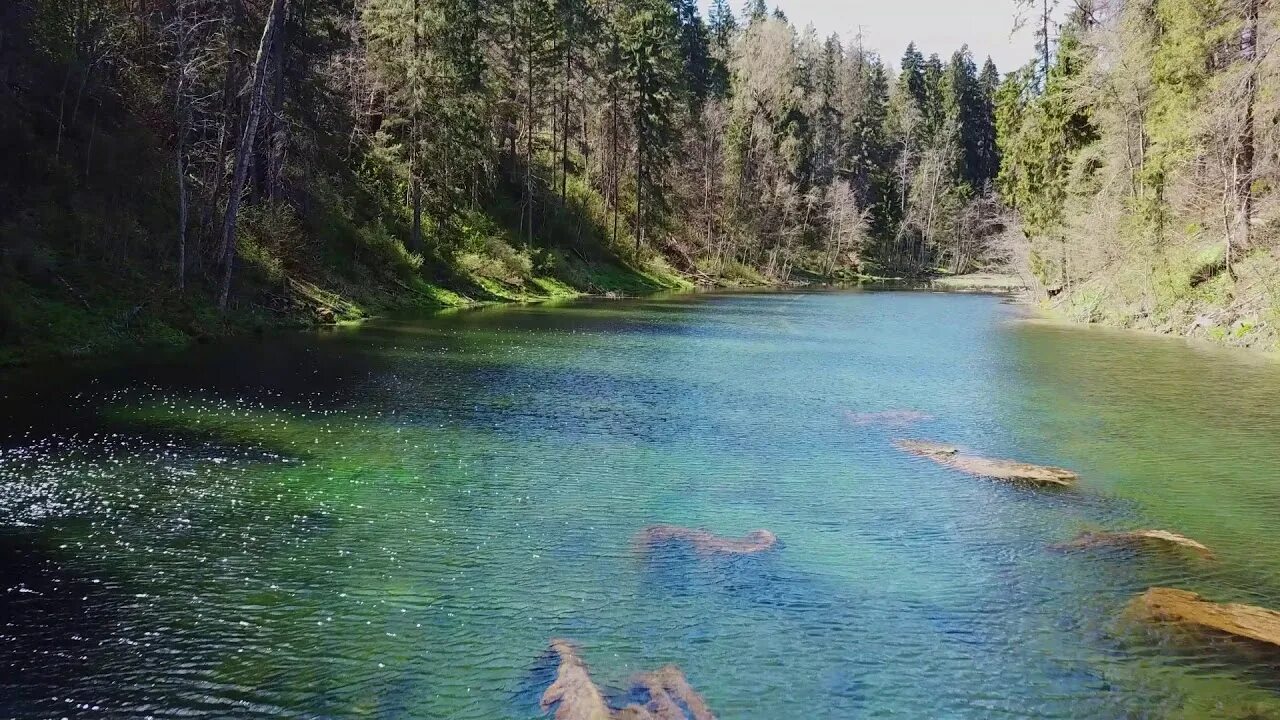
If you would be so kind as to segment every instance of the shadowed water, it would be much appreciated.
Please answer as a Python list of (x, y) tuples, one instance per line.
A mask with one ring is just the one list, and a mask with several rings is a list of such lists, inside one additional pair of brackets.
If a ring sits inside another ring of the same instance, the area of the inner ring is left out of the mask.
[[(1124, 718), (1280, 717), (1280, 659), (1259, 647), (1138, 627), (1121, 618), (1127, 600), (1153, 584), (1188, 588), (1215, 599), (1280, 607), (1280, 368), (1264, 361), (1142, 336), (1025, 323), (994, 297), (899, 292), (704, 296), (473, 311), (201, 348), (182, 354), (7, 379), (0, 397), (0, 717), (338, 717), (533, 718), (554, 670), (546, 651), (550, 637), (573, 638), (602, 688), (622, 703), (634, 673), (676, 663), (721, 718), (988, 717)], [(893, 448), (901, 436), (953, 443), (979, 453), (1071, 468), (1082, 475), (1076, 489), (1044, 491), (977, 479)], [(1084, 530), (1173, 529), (1212, 547), (1213, 561), (1172, 552), (1050, 550)], [(638, 547), (635, 535), (656, 523), (701, 528), (735, 539), (761, 527), (778, 535), (777, 546), (754, 555), (702, 553), (682, 542)]]

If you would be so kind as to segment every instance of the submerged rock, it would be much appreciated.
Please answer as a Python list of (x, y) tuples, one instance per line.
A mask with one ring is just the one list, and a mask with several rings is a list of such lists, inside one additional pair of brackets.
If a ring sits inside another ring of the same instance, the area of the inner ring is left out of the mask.
[(725, 538), (704, 530), (671, 525), (655, 525), (644, 528), (636, 537), (636, 544), (644, 549), (659, 544), (673, 542), (687, 543), (698, 552), (704, 554), (722, 554), (741, 555), (754, 554), (766, 551), (774, 547), (778, 540), (774, 533), (763, 529), (752, 531), (742, 538)]
[(678, 666), (668, 665), (654, 671), (637, 675), (632, 682), (632, 689), (642, 691), (648, 698), (644, 705), (632, 704), (615, 711), (608, 704), (602, 692), (592, 679), (574, 644), (564, 639), (553, 639), (550, 644), (551, 649), (560, 659), (555, 681), (547, 688), (540, 701), (544, 713), (555, 707), (555, 720), (716, 720), (704, 699), (691, 686)]
[(894, 445), (904, 451), (972, 475), (1006, 481), (1021, 482), (1038, 485), (1070, 487), (1078, 478), (1078, 474), (1063, 468), (1030, 464), (1012, 460), (987, 458), (963, 453), (955, 446), (916, 440), (896, 440)]
[(1125, 532), (1084, 532), (1072, 541), (1056, 546), (1061, 549), (1083, 549), (1113, 546), (1131, 546), (1162, 545), (1186, 548), (1205, 558), (1212, 557), (1212, 551), (1205, 545), (1179, 534), (1162, 530), (1145, 529)]
[(1153, 587), (1132, 601), (1128, 610), (1131, 616), (1147, 621), (1176, 623), (1220, 632), (1275, 646), (1280, 648), (1280, 613), (1269, 609), (1244, 604), (1211, 602), (1192, 592), (1173, 588)]
[(933, 458), (940, 457), (949, 457), (958, 455), (959, 451), (955, 446), (931, 442), (901, 439), (894, 441), (894, 445), (903, 451), (920, 456)]
[(585, 664), (577, 653), (577, 649), (570, 641), (555, 638), (550, 644), (552, 651), (559, 656), (559, 665), (555, 681), (547, 689), (541, 697), (540, 704), (545, 713), (555, 706), (554, 719), (559, 720), (611, 720), (612, 714), (602, 694), (591, 678)]
[(637, 676), (633, 682), (633, 686), (646, 692), (650, 700), (643, 706), (632, 704), (618, 713), (619, 720), (715, 720), (715, 717), (700, 694), (694, 690), (683, 673), (677, 666), (667, 665), (655, 671)]
[(887, 410), (876, 412), (856, 412), (848, 411), (844, 414), (848, 420), (857, 425), (879, 425), (893, 427), (903, 427), (922, 422), (934, 420), (934, 415), (914, 410)]

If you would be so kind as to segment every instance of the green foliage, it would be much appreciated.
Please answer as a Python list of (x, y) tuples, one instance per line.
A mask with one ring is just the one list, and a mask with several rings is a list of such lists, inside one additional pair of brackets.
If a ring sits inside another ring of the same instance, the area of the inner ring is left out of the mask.
[(1031, 235), (1047, 235), (1059, 230), (1070, 187), (1069, 182), (1076, 155), (1098, 137), (1087, 112), (1079, 107), (1072, 96), (1072, 87), (1087, 61), (1085, 50), (1070, 33), (1060, 41), (1056, 62), (1049, 70), (1042, 94), (1034, 94), (1034, 64), (1008, 76), (997, 92), (995, 113), (999, 148), (1003, 162), (996, 182), (1004, 200), (1021, 214), (1025, 228)]
[(1030, 268), (1080, 319), (1200, 334), (1225, 342), (1274, 342), (1258, 330), (1275, 289), (1267, 286), (1274, 271), (1274, 234), (1260, 209), (1271, 193), (1273, 170), (1255, 164), (1257, 153), (1274, 152), (1274, 136), (1262, 131), (1262, 117), (1274, 116), (1274, 102), (1247, 90), (1275, 73), (1266, 57), (1253, 58), (1250, 21), (1268, 28), (1277, 19), (1272, 8), (1261, 4), (1261, 17), (1250, 20), (1250, 4), (1216, 0), (1140, 0), (1105, 14), (1071, 13), (1042, 86), (1037, 87), (1033, 65), (1007, 77), (995, 92), (997, 139), (1002, 162), (997, 184), (1003, 199), (1017, 210), (1030, 241)]
[[(283, 32), (263, 34), (270, 3), (184, 0), (142, 5), (117, 1), (25, 0), (8, 10), (0, 66), (0, 106), (0, 153), (11, 160), (0, 174), (0, 299), (28, 287), (32, 302), (6, 302), (2, 320), (7, 339), (41, 326), (40, 314), (75, 316), (58, 341), (106, 333), (121, 313), (142, 305), (125, 334), (137, 341), (361, 317), (399, 307), (559, 297), (576, 292), (641, 292), (710, 282), (757, 282), (856, 270), (863, 262), (916, 271), (965, 262), (964, 216), (980, 198), (994, 154), (981, 145), (991, 114), (990, 91), (963, 50), (948, 63), (910, 51), (914, 72), (899, 84), (874, 52), (796, 28), (762, 2), (748, 5), (742, 25), (724, 0), (714, 1), (705, 23), (694, 0), (314, 0), (289, 2)], [(221, 317), (208, 308), (224, 274), (223, 217), (232, 201), (229, 167), (252, 167), (236, 201), (230, 312)], [(261, 106), (258, 135), (237, 143), (252, 108)], [(241, 92), (255, 73), (262, 95)]]

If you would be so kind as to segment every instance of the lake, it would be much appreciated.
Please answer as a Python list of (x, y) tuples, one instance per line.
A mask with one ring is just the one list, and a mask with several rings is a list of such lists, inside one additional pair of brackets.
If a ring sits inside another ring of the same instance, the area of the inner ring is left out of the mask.
[[(904, 292), (711, 294), (473, 310), (205, 346), (70, 369), (37, 368), (6, 379), (0, 405), (0, 717), (307, 717), (540, 718), (539, 697), (555, 675), (548, 640), (572, 638), (596, 681), (621, 703), (634, 673), (675, 663), (721, 718), (971, 717), (1118, 718), (1280, 717), (1280, 656), (1239, 642), (1145, 626), (1125, 617), (1126, 603), (1151, 585), (1187, 588), (1214, 600), (1280, 607), (1280, 369), (1272, 360), (1142, 335), (1025, 322), (1019, 309), (994, 296)], [(988, 455), (1068, 467), (1082, 475), (1074, 489), (1041, 490), (971, 477), (894, 448), (899, 438), (948, 442)], [(1213, 548), (1212, 560), (1172, 551), (1054, 549), (1083, 531), (1152, 527), (1183, 533)], [(646, 547), (634, 538), (651, 524), (677, 524), (735, 537), (766, 528), (780, 539), (770, 551), (745, 556), (699, 553), (676, 542)]]

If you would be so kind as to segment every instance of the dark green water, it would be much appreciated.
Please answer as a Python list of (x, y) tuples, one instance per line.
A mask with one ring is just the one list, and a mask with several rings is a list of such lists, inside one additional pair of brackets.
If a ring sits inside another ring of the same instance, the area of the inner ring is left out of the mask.
[[(533, 718), (553, 671), (544, 652), (550, 637), (574, 638), (600, 684), (616, 691), (637, 671), (678, 663), (722, 719), (901, 717), (1280, 717), (1280, 662), (1274, 654), (1233, 642), (1148, 631), (1121, 618), (1127, 600), (1153, 584), (1189, 588), (1213, 598), (1280, 607), (1280, 368), (1270, 362), (1148, 337), (1023, 323), (995, 297), (899, 292), (713, 296), (480, 311), (198, 349), (184, 355), (6, 384), (0, 451), (0, 717), (326, 717)], [(946, 440), (989, 454), (1073, 467), (1083, 475), (1078, 489), (1049, 493), (975, 479), (894, 450), (894, 437)], [(745, 558), (702, 557), (675, 547), (638, 552), (632, 536), (650, 523), (684, 524), (736, 536), (765, 527), (782, 539), (774, 551)], [(1086, 529), (1160, 527), (1188, 534), (1218, 551), (1209, 562), (1171, 553), (1064, 552), (1048, 548)], [(851, 413), (920, 410), (936, 418), (903, 428), (853, 422)]]

